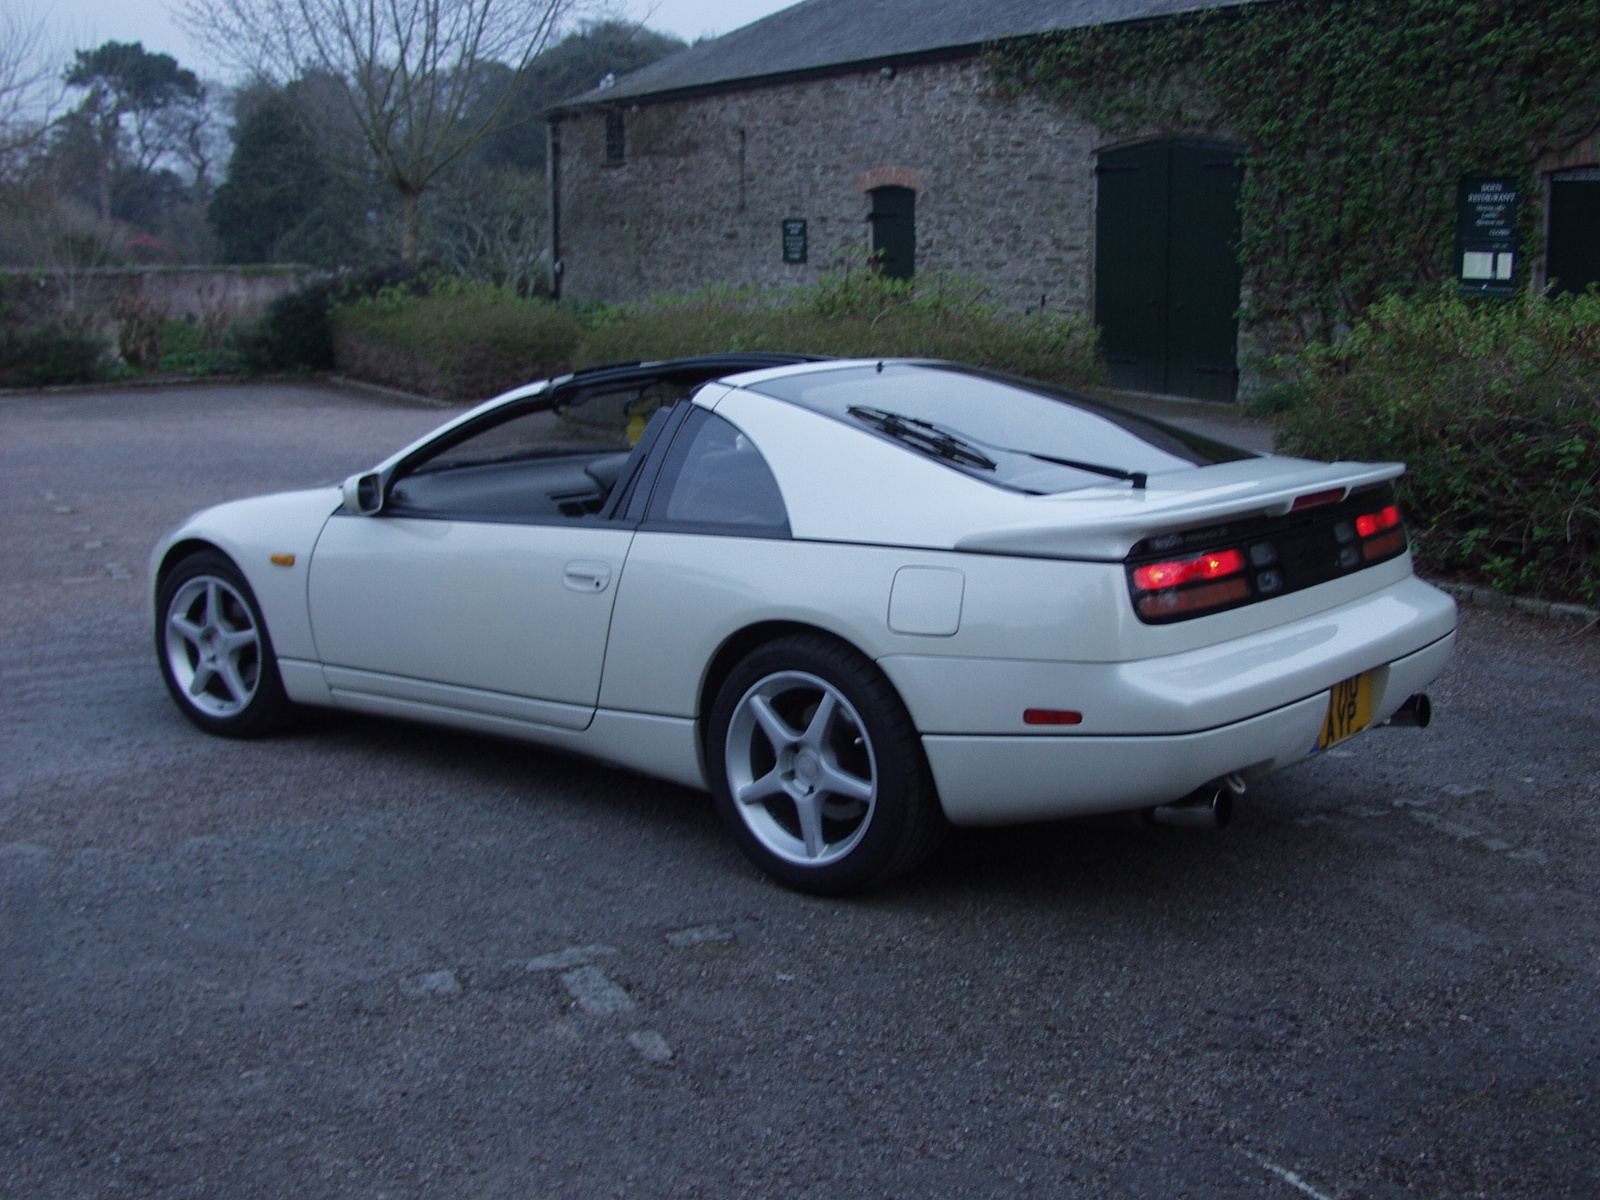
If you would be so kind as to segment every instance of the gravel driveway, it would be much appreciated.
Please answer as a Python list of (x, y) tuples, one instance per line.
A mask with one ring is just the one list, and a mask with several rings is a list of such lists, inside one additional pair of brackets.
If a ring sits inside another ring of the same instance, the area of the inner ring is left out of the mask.
[(147, 628), (144, 558), (160, 531), (204, 503), (343, 476), (435, 425), (443, 414), (311, 387), (266, 386), (0, 398), (0, 1195), (23, 1197), (906, 1197), (1584, 1197), (1600, 1196), (1600, 728), (1600, 637), (1506, 613), (1466, 609), (1457, 660), (1436, 689), (1432, 729), (1377, 731), (1256, 787), (1224, 834), (1147, 828), (1132, 818), (960, 833), (932, 868), (893, 888), (845, 903), (787, 894), (757, 875), (720, 831), (706, 796), (510, 743), (331, 714), (267, 742), (226, 743), (193, 730), (163, 694)]

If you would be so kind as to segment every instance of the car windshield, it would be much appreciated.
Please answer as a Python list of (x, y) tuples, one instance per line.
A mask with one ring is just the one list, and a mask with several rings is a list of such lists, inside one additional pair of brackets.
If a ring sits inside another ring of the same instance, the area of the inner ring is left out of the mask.
[(806, 371), (752, 385), (751, 390), (815, 410), (889, 439), (968, 474), (1018, 491), (1047, 494), (1118, 481), (1142, 487), (1142, 477), (1253, 457), (1251, 453), (1108, 404), (1030, 380), (948, 364), (900, 363)]

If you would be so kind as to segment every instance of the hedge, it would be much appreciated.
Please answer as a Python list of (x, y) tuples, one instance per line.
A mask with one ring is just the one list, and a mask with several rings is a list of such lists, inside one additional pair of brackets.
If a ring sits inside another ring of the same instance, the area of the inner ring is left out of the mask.
[(578, 347), (580, 328), (574, 316), (550, 304), (520, 298), (504, 289), (465, 285), (453, 288), (436, 286), (426, 295), (386, 292), (334, 307), (331, 312), (334, 358), (340, 368), (353, 376), (414, 392), (457, 401), (478, 400), (523, 383), (567, 371)]
[(922, 357), (954, 360), (998, 368), (1072, 386), (1093, 385), (1104, 378), (1095, 329), (1087, 315), (1056, 313), (1008, 314), (986, 301), (977, 289), (951, 277), (932, 275), (910, 282), (889, 281), (864, 270), (826, 278), (821, 285), (775, 302), (759, 296), (715, 290), (599, 313), (584, 337), (575, 364), (580, 366), (718, 352), (770, 350), (844, 357)]
[(1502, 590), (1554, 599), (1600, 601), (1600, 297), (1592, 295), (1498, 302), (1470, 302), (1457, 297), (1379, 302), (1342, 340), (1313, 348), (1298, 359), (1299, 401), (1279, 416), (1279, 450), (1323, 459), (1404, 460), (1410, 469), (1398, 488), (1422, 567), (1443, 576), (1481, 579)]

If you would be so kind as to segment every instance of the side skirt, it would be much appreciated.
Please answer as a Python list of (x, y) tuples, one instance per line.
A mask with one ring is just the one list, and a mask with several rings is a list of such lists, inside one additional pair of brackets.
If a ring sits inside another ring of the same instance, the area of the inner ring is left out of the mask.
[(697, 747), (695, 720), (598, 708), (586, 729), (578, 730), (414, 700), (335, 688), (331, 690), (331, 704), (342, 709), (445, 726), (488, 735), (510, 738), (598, 760), (698, 790), (707, 790)]

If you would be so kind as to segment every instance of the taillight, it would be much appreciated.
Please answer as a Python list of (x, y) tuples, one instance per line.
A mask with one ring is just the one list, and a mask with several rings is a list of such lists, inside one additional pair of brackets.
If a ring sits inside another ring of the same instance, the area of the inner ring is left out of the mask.
[(1365, 539), (1381, 531), (1399, 525), (1401, 518), (1397, 505), (1389, 505), (1376, 512), (1357, 516), (1355, 524), (1358, 535)]
[(1382, 486), (1349, 494), (1346, 489), (1330, 489), (1298, 496), (1289, 511), (1275, 516), (1248, 516), (1227, 523), (1157, 534), (1134, 544), (1124, 566), (1131, 598), (1140, 620), (1154, 624), (1179, 621), (1300, 591), (1404, 555), (1408, 546), (1401, 513), (1390, 487)]
[(1354, 523), (1356, 532), (1361, 541), (1361, 559), (1368, 563), (1391, 556), (1405, 549), (1406, 545), (1405, 533), (1401, 525), (1401, 514), (1397, 505), (1391, 504), (1376, 511), (1357, 516)]
[(1133, 569), (1132, 580), (1137, 592), (1136, 608), (1145, 619), (1159, 619), (1197, 613), (1248, 599), (1250, 592), (1248, 580), (1243, 576), (1246, 558), (1239, 549), (1226, 549), (1192, 557), (1144, 565)]
[(1216, 579), (1237, 573), (1243, 569), (1245, 559), (1239, 550), (1229, 549), (1190, 558), (1141, 566), (1134, 571), (1134, 583), (1139, 589), (1147, 591), (1178, 586), (1192, 582)]

